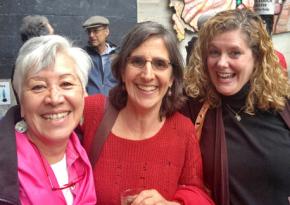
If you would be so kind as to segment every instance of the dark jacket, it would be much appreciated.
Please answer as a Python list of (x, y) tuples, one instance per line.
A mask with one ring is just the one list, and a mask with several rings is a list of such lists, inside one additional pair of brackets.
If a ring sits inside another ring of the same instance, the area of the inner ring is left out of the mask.
[[(93, 65), (90, 72), (88, 82), (86, 89), (89, 95), (95, 94), (97, 93), (101, 93), (105, 95), (108, 95), (109, 91), (117, 82), (117, 81), (113, 76), (112, 72), (111, 71), (111, 62), (112, 56), (116, 53), (117, 49), (117, 47), (113, 44), (109, 43), (109, 44), (112, 49), (108, 54), (106, 54), (110, 59), (109, 61), (105, 62), (102, 63), (102, 58), (101, 56), (96, 50), (89, 46), (85, 47), (85, 49), (90, 56), (93, 62)], [(103, 68), (103, 63), (107, 64), (107, 68)]]
[[(229, 205), (229, 192), (228, 165), (227, 148), (225, 136), (225, 133), (222, 115), (222, 109), (223, 108), (219, 107), (215, 109), (210, 109), (207, 111), (205, 120), (203, 125), (200, 144), (201, 151), (203, 160), (204, 180), (205, 185), (209, 188), (212, 197), (217, 205)], [(202, 105), (202, 103), (194, 101), (193, 99), (189, 99), (181, 112), (190, 118), (191, 118), (192, 122), (194, 123)], [(290, 129), (290, 103), (289, 101), (285, 108), (280, 114), (282, 118)]]
[(8, 110), (5, 116), (1, 119), (0, 124), (0, 148), (1, 152), (0, 157), (0, 205), (7, 205), (11, 204), (16, 205), (20, 204), (19, 199), (19, 186), (18, 177), (17, 160), (16, 141), (14, 127), (15, 123), (20, 120), (20, 111), (19, 106), (14, 106)]

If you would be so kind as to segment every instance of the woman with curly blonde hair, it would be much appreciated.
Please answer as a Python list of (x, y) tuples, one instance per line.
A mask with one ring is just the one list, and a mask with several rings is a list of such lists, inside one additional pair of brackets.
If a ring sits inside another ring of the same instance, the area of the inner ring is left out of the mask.
[(192, 119), (201, 135), (200, 142), (204, 165), (204, 180), (217, 205), (241, 204), (246, 205), (254, 204), (273, 205), (289, 205), (288, 198), (290, 194), (290, 164), (287, 157), (290, 153), (290, 86), (287, 78), (280, 67), (279, 61), (274, 51), (272, 42), (259, 15), (247, 9), (231, 10), (221, 12), (208, 20), (200, 30), (197, 44), (191, 57), (185, 77), (186, 92), (189, 98), (182, 112)]

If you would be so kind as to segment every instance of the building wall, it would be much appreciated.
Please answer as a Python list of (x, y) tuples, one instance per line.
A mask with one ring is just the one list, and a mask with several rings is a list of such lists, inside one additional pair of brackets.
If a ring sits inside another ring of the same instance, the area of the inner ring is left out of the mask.
[(2, 49), (0, 49), (0, 78), (10, 78), (11, 72), (11, 65), (14, 61), (18, 51), (22, 44), (19, 32), (19, 30), (23, 17), (27, 15), (43, 15), (47, 17), (53, 26), (56, 34), (59, 34), (68, 37), (75, 42), (75, 44), (82, 47), (87, 43), (87, 35), (85, 31), (82, 27), (82, 23), (89, 17), (95, 15), (102, 15), (107, 17), (111, 22), (110, 27), (111, 31), (110, 40), (117, 44), (119, 43), (122, 37), (130, 27), (136, 23), (137, 19), (136, 4), (136, 0), (127, 0), (125, 1), (119, 0), (51, 0), (0, 0), (0, 44)]
[(87, 39), (86, 31), (82, 27), (82, 23), (89, 17), (95, 15), (102, 15), (107, 17), (110, 21), (110, 30), (111, 34), (109, 40), (118, 45), (120, 42), (122, 37), (137, 21), (137, 9), (136, 0), (52, 0), (0, 0), (0, 67), (0, 119), (9, 107), (15, 104), (15, 98), (11, 89), (11, 103), (3, 105), (2, 98), (2, 94), (3, 88), (1, 82), (9, 82), (12, 72), (12, 68), (18, 51), (22, 44), (19, 32), (19, 30), (23, 17), (27, 15), (43, 15), (47, 17), (54, 28), (56, 34), (59, 34), (67, 37), (74, 41), (75, 45), (82, 47), (86, 45)]

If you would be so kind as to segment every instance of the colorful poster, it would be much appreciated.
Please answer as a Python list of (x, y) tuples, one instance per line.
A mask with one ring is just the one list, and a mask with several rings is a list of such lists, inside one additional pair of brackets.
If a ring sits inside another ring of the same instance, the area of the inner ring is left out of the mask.
[(267, 13), (275, 14), (275, 19), (273, 29), (274, 33), (286, 32), (290, 32), (290, 0), (226, 0), (170, 0), (169, 7), (174, 9), (174, 12), (172, 16), (173, 24), (173, 28), (176, 32), (177, 38), (181, 41), (184, 39), (187, 32), (191, 33), (198, 31), (199, 20), (201, 20), (207, 16), (211, 16), (221, 11), (232, 9), (240, 8), (241, 6), (249, 8), (254, 10), (254, 6), (262, 15), (262, 13), (266, 14)]

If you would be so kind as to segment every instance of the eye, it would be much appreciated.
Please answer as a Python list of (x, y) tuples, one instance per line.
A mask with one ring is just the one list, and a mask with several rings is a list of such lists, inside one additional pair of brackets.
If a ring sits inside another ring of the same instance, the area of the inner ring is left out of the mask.
[(74, 84), (68, 81), (65, 81), (61, 83), (61, 87), (65, 89), (71, 89), (74, 85)]
[(231, 51), (229, 55), (230, 55), (231, 58), (238, 58), (241, 54), (241, 52), (239, 51)]
[(142, 57), (137, 56), (133, 56), (129, 58), (129, 63), (135, 67), (142, 68), (143, 68), (146, 63), (146, 60)]
[(220, 54), (220, 52), (216, 49), (209, 49), (208, 54), (209, 57), (218, 57)]
[(159, 70), (163, 70), (168, 68), (170, 63), (168, 62), (164, 59), (160, 59), (156, 58), (158, 59), (154, 59), (153, 58), (152, 63), (155, 67), (155, 68)]
[(46, 87), (45, 85), (33, 85), (31, 88), (32, 91), (38, 93), (43, 91), (47, 88)]

